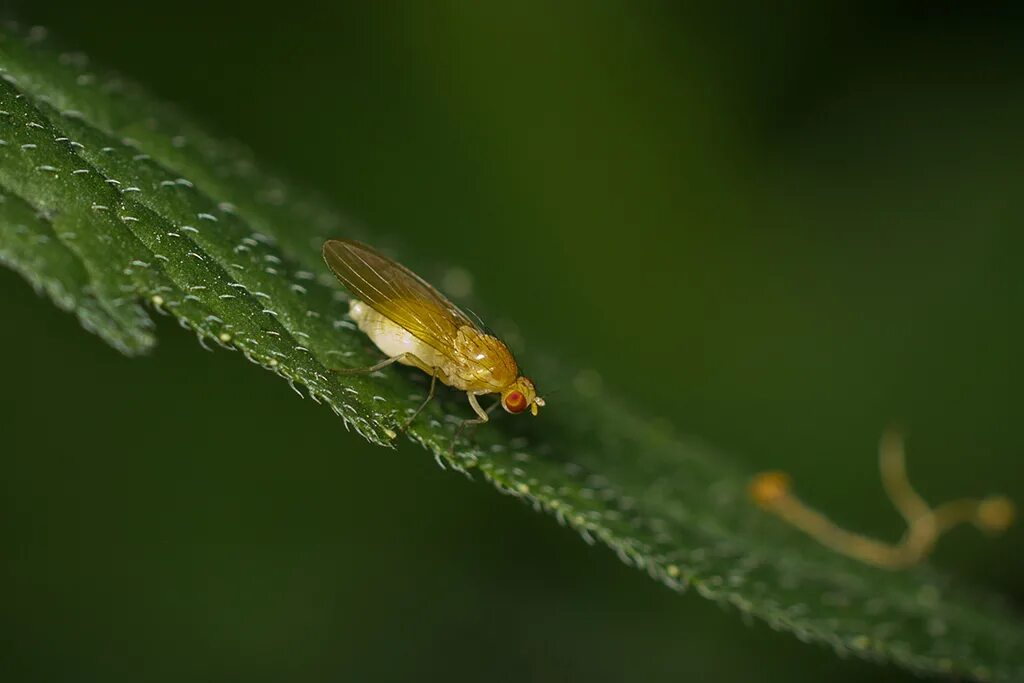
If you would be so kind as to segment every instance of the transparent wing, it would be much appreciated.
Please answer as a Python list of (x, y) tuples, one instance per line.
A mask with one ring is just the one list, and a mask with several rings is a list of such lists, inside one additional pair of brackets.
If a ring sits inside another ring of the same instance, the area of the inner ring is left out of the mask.
[(451, 356), (455, 347), (455, 341), (460, 328), (467, 325), (474, 329), (480, 329), (469, 317), (432, 286), (407, 268), (381, 254), (367, 245), (352, 240), (328, 240), (323, 247), (323, 255), (326, 263), (339, 280), (355, 297), (443, 354)]

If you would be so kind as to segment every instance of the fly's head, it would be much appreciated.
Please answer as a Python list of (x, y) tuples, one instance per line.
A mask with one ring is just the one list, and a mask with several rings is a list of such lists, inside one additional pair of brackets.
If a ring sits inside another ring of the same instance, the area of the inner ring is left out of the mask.
[(546, 404), (544, 399), (538, 396), (533, 381), (524, 376), (520, 376), (501, 392), (501, 405), (507, 412), (515, 414), (521, 413), (529, 409), (535, 417), (538, 413), (538, 409)]

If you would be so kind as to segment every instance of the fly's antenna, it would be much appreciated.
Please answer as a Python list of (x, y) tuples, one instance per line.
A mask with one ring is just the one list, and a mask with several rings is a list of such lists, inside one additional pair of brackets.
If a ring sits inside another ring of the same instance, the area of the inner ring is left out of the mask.
[(879, 468), (884, 489), (894, 506), (907, 523), (907, 530), (898, 543), (887, 543), (839, 527), (821, 513), (807, 506), (792, 493), (791, 479), (786, 473), (776, 471), (759, 473), (751, 481), (747, 491), (754, 503), (776, 515), (834, 551), (873, 566), (888, 569), (901, 569), (919, 564), (932, 552), (939, 537), (954, 527), (968, 523), (989, 534), (1000, 533), (1010, 526), (1015, 515), (1014, 503), (1004, 496), (990, 496), (983, 499), (958, 499), (931, 508), (912, 487), (906, 473), (903, 435), (891, 428), (883, 434), (879, 449)]

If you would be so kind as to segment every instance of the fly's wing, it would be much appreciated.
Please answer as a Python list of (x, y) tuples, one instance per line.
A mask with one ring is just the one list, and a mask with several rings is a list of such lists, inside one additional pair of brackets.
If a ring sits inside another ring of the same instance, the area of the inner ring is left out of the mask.
[(463, 312), (427, 282), (405, 267), (364, 244), (349, 240), (328, 240), (323, 247), (323, 256), (328, 266), (345, 287), (357, 298), (419, 339), (447, 356), (452, 356), (459, 328), (467, 325), (475, 329), (479, 329)]

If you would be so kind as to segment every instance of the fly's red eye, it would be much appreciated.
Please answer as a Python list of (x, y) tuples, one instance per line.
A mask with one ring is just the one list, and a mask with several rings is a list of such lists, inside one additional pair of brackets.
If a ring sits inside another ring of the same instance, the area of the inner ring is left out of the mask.
[(504, 401), (506, 409), (513, 413), (519, 413), (526, 409), (526, 400), (524, 395), (518, 391), (512, 391), (507, 394)]

